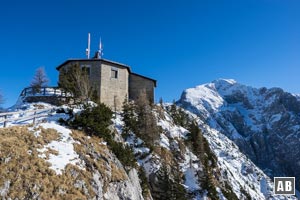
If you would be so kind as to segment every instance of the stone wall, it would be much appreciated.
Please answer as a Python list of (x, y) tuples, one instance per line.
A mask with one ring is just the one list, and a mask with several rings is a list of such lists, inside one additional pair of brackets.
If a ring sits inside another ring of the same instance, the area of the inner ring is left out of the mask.
[[(108, 106), (113, 110), (121, 111), (124, 100), (129, 98), (135, 101), (139, 95), (142, 91), (146, 91), (147, 96), (151, 102), (154, 102), (154, 89), (156, 85), (155, 81), (137, 74), (130, 73), (128, 67), (115, 63), (99, 59), (100, 60), (87, 60), (73, 61), (69, 62), (60, 68), (60, 71), (66, 69), (72, 65), (77, 64), (82, 67), (90, 67), (90, 78), (91, 84), (97, 92), (99, 97), (100, 102), (104, 103)], [(118, 74), (116, 78), (112, 74), (112, 70), (116, 70)], [(62, 77), (60, 73), (59, 79), (60, 81)]]
[[(128, 83), (129, 73), (127, 69), (127, 68), (118, 67), (117, 65), (111, 65), (102, 63), (101, 68), (101, 81), (100, 85), (101, 89), (100, 101), (104, 103), (109, 106), (112, 110), (116, 110), (121, 111), (123, 103), (126, 97), (127, 99), (128, 97)], [(117, 78), (113, 77), (112, 74), (112, 69), (117, 71)]]
[[(79, 66), (84, 67), (89, 67), (90, 69), (90, 83), (92, 87), (96, 90), (99, 96), (100, 96), (101, 91), (100, 90), (101, 78), (100, 80), (101, 74), (101, 62), (99, 61), (92, 61), (94, 62), (87, 61), (83, 61), (77, 62), (79, 61), (73, 61), (75, 62), (70, 62), (67, 64), (61, 67), (59, 71), (66, 70), (70, 67), (78, 64)], [(59, 81), (62, 78), (61, 73), (59, 73)]]
[[(70, 62), (66, 65), (60, 68), (60, 70), (64, 70), (73, 65), (77, 64), (82, 67), (90, 67), (90, 81), (91, 85), (97, 92), (100, 101), (108, 106), (113, 110), (121, 111), (123, 102), (124, 102), (125, 98), (128, 98), (128, 85), (129, 74), (128, 69), (117, 64), (103, 62), (100, 60), (88, 60), (84, 61), (77, 62), (79, 61)], [(112, 69), (116, 70), (118, 74), (117, 78), (112, 77)], [(60, 80), (63, 77), (59, 76)]]
[(133, 100), (136, 100), (141, 92), (144, 91), (146, 91), (147, 97), (149, 98), (150, 102), (154, 102), (154, 93), (155, 83), (153, 80), (134, 74), (130, 74), (129, 79), (129, 98)]

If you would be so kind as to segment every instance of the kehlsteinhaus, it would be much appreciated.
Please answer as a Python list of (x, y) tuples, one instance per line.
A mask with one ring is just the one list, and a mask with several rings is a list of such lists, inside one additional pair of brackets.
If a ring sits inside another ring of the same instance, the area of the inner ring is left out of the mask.
[(154, 100), (154, 91), (157, 83), (154, 79), (138, 74), (132, 72), (129, 66), (119, 63), (101, 58), (101, 52), (98, 51), (94, 58), (78, 59), (70, 59), (66, 61), (60, 65), (56, 68), (59, 72), (59, 80), (64, 77), (62, 75), (63, 70), (67, 70), (70, 66), (78, 65), (83, 68), (87, 71), (89, 77), (90, 83), (94, 88), (97, 92), (100, 101), (110, 107), (119, 110), (121, 110), (125, 98), (128, 98), (132, 100), (136, 100), (138, 96), (141, 92), (146, 92), (147, 96), (152, 103)]

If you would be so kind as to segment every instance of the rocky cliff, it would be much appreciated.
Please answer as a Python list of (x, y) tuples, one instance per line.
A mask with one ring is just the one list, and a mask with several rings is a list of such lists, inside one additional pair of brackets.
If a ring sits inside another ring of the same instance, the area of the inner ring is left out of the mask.
[[(185, 90), (182, 95), (178, 103), (184, 108), (199, 116), (211, 128), (219, 131), (237, 144), (240, 150), (246, 155), (259, 167), (267, 174), (271, 177), (276, 176), (295, 176), (296, 180), (300, 180), (300, 104), (298, 97), (279, 88), (254, 88), (240, 84), (233, 80), (220, 79), (213, 82)], [(299, 181), (295, 184), (299, 187)]]

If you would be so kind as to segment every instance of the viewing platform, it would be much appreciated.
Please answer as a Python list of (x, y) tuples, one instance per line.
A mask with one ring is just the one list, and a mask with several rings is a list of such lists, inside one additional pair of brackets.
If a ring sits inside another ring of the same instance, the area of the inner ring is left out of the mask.
[(55, 105), (63, 105), (61, 104), (69, 103), (72, 98), (73, 98), (72, 94), (69, 93), (65, 91), (60, 88), (56, 87), (42, 87), (38, 88), (30, 87), (26, 87), (28, 88), (24, 88), (21, 93), (20, 96), (23, 100), (24, 101), (29, 103), (38, 102), (42, 102), (49, 103)]

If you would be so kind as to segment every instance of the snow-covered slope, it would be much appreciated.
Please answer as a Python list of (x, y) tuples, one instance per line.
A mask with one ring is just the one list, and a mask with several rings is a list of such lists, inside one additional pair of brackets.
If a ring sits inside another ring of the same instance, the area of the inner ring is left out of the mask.
[(295, 95), (285, 92), (279, 88), (255, 88), (240, 84), (233, 80), (220, 79), (207, 84), (200, 85), (196, 87), (185, 90), (182, 94), (181, 98), (178, 102), (179, 105), (195, 114), (210, 126), (208, 128), (216, 130), (225, 135), (237, 144), (242, 152), (246, 154), (251, 160), (270, 176), (296, 176), (296, 180), (300, 178), (300, 117), (300, 103)]
[(212, 149), (218, 158), (218, 165), (220, 168), (223, 179), (227, 181), (232, 187), (234, 191), (239, 197), (245, 191), (254, 199), (280, 199), (280, 197), (274, 196), (273, 189), (273, 184), (269, 177), (262, 172), (248, 157), (241, 153), (238, 147), (224, 135), (218, 131), (209, 127), (208, 125), (202, 124), (203, 129), (206, 136), (210, 144)]
[[(72, 130), (57, 123), (58, 118), (68, 118), (69, 116), (61, 111), (67, 109), (67, 106), (58, 107), (43, 103), (39, 103), (29, 104), (25, 103), (17, 105), (14, 111), (26, 111), (27, 117), (30, 117), (27, 111), (46, 108), (50, 108), (52, 112), (47, 111), (47, 116), (40, 117), (36, 119), (36, 124), (32, 124), (33, 120), (17, 120), (17, 118), (23, 117), (21, 112), (10, 116), (10, 123), (7, 124), (8, 128), (0, 128), (0, 199), (105, 199), (109, 200), (114, 199), (129, 199), (138, 200), (143, 199), (142, 192), (137, 171), (133, 168), (127, 172), (120, 162), (105, 143), (100, 138), (88, 136), (80, 131)], [(73, 111), (79, 111), (77, 108)]]
[[(216, 199), (245, 199), (249, 198), (258, 200), (269, 199), (296, 199), (292, 197), (274, 196), (273, 191), (273, 184), (270, 178), (261, 171), (229, 138), (248, 140), (237, 131), (228, 134), (221, 129), (220, 123), (215, 117), (221, 111), (230, 111), (235, 109), (229, 106), (236, 100), (232, 96), (230, 104), (227, 96), (235, 91), (234, 87), (241, 88), (258, 101), (260, 97), (251, 88), (237, 84), (232, 80), (224, 80), (206, 85), (199, 86), (195, 89), (190, 89), (185, 92), (186, 98), (182, 99), (181, 104), (188, 109), (184, 111), (189, 117), (191, 121), (196, 120), (206, 140), (202, 144), (208, 143), (209, 147), (197, 152), (193, 149), (189, 131), (185, 128), (176, 124), (169, 110), (169, 105), (161, 106), (155, 106), (152, 111), (156, 119), (159, 130), (159, 137), (150, 147), (132, 131), (124, 141), (122, 130), (124, 123), (120, 113), (112, 119), (113, 123), (112, 130), (116, 133), (114, 139), (132, 147), (139, 166), (144, 169), (151, 189), (151, 195), (148, 195), (148, 199), (159, 199), (163, 196), (169, 195), (174, 199), (182, 188), (188, 192), (184, 199), (206, 199), (212, 196)], [(59, 199), (63, 198), (72, 199), (76, 198), (87, 199), (144, 199), (142, 182), (135, 168), (125, 170), (121, 163), (112, 152), (106, 142), (98, 137), (91, 137), (78, 130), (72, 130), (58, 123), (59, 118), (68, 119), (67, 106), (57, 107), (43, 103), (30, 104), (20, 103), (14, 111), (24, 111), (47, 108), (47, 116), (42, 116), (36, 119), (36, 124), (32, 125), (33, 120), (14, 121), (12, 118), (8, 128), (0, 128), (0, 151), (1, 155), (0, 164), (0, 198)], [(10, 116), (16, 118), (25, 116), (21, 113)], [(80, 112), (80, 107), (72, 108), (74, 113)], [(246, 105), (251, 106), (250, 101), (245, 101), (244, 110)], [(16, 174), (20, 177), (22, 181), (15, 180)], [(257, 130), (261, 125), (250, 122), (257, 125)], [(211, 194), (215, 189), (216, 195)], [(167, 193), (171, 191), (175, 192), (173, 194)], [(176, 183), (170, 185), (170, 181)], [(23, 191), (17, 193), (18, 189)], [(240, 100), (239, 96), (234, 96)], [(179, 191), (174, 191), (174, 187)], [(170, 180), (166, 182), (166, 178)]]
[[(297, 199), (293, 197), (276, 196), (273, 192), (273, 184), (271, 179), (251, 161), (248, 157), (241, 153), (237, 145), (217, 130), (209, 126), (193, 113), (186, 111), (190, 117), (196, 119), (210, 145), (211, 150), (217, 157), (217, 168), (213, 168), (214, 174), (214, 179), (218, 193), (219, 199), (226, 199), (221, 190), (218, 186), (225, 186), (227, 183), (238, 199), (245, 199), (249, 197), (256, 200), (271, 199)], [(154, 177), (162, 167), (163, 163), (167, 160), (175, 159), (179, 166), (179, 171), (183, 174), (185, 182), (181, 182), (191, 195), (188, 199), (207, 199), (207, 192), (203, 187), (203, 178), (209, 178), (204, 175), (205, 167), (201, 162), (199, 157), (192, 152), (189, 146), (185, 144), (187, 139), (188, 130), (175, 124), (171, 116), (165, 110), (163, 114), (157, 115), (158, 120), (158, 124), (162, 129), (159, 145), (164, 151), (169, 152), (166, 159), (160, 152), (154, 151), (150, 153), (149, 148), (143, 146), (143, 141), (133, 134), (126, 140), (134, 149), (135, 153), (140, 154), (145, 154), (148, 156), (138, 159), (139, 165), (144, 168), (149, 178)], [(118, 129), (118, 131), (121, 135), (123, 123), (119, 115), (113, 122)], [(179, 159), (173, 158), (174, 155), (178, 155)]]

